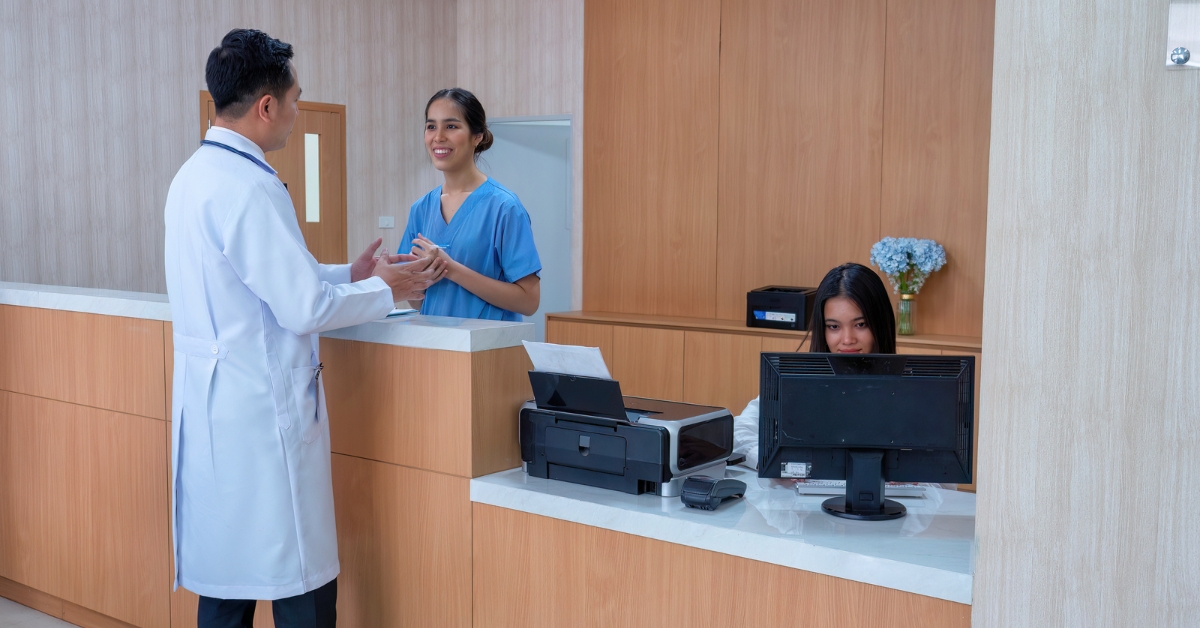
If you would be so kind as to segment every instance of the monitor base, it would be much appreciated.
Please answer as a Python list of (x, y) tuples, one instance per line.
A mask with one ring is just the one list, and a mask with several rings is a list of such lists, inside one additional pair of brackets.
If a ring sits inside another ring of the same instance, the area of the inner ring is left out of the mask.
[(848, 507), (844, 495), (825, 500), (822, 504), (822, 510), (831, 515), (848, 519), (873, 521), (894, 519), (906, 516), (906, 507), (898, 502), (890, 499), (884, 499), (880, 510), (873, 512), (853, 511)]

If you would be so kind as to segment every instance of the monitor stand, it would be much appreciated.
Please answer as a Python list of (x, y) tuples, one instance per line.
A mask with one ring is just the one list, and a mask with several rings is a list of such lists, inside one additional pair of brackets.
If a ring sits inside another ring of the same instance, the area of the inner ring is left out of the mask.
[(827, 499), (821, 504), (824, 511), (834, 516), (858, 520), (885, 520), (903, 517), (906, 513), (906, 508), (898, 502), (884, 498), (884, 483), (882, 475), (884, 450), (849, 450), (847, 454), (846, 467), (846, 496)]

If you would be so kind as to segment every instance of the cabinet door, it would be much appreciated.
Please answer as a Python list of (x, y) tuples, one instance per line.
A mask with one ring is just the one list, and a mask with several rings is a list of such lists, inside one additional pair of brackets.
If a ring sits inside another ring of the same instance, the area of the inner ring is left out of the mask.
[(798, 337), (763, 337), (761, 340), (761, 351), (771, 353), (798, 352), (796, 351), (804, 352), (808, 351), (809, 345), (809, 338), (807, 335)]
[(908, 346), (901, 344), (897, 345), (896, 353), (902, 355), (942, 355), (942, 351), (938, 349), (920, 345), (914, 345)]
[(613, 368), (613, 325), (572, 322), (551, 319), (546, 321), (546, 341), (553, 344), (575, 345), (593, 347), (598, 347), (611, 372)]
[(675, 401), (683, 400), (684, 331), (624, 326), (613, 326), (612, 373), (615, 379), (620, 380), (623, 394)]
[(762, 338), (755, 336), (698, 332), (688, 331), (685, 336), (684, 391), (683, 399), (688, 402), (723, 407), (737, 415), (758, 393), (759, 385), (759, 358), (762, 346)]

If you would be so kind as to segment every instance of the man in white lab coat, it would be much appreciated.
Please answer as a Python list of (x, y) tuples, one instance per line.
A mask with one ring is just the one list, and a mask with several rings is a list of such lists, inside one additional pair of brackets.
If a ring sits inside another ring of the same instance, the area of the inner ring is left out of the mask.
[(173, 513), (175, 582), (200, 595), (199, 628), (251, 627), (255, 599), (273, 600), (273, 614), (278, 628), (334, 626), (338, 562), (330, 465), (329, 431), (318, 353), (318, 332), (385, 318), (396, 301), (417, 297), (443, 274), (445, 266), (405, 256), (373, 256), (381, 242), (375, 241), (352, 265), (321, 265), (307, 251), (288, 192), (265, 160), (264, 153), (284, 147), (298, 112), (299, 86), (290, 46), (256, 30), (232, 30), (208, 58), (205, 77), (216, 106), (217, 119), (201, 146), (175, 175), (166, 201), (165, 269), (174, 330), (173, 427)]

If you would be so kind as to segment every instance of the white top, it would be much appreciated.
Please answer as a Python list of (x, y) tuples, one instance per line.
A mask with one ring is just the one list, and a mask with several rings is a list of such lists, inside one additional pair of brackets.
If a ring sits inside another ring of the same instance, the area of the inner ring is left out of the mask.
[[(521, 323), (431, 316), (410, 315), (396, 319), (389, 319), (385, 322), (370, 323), (321, 333), (326, 337), (428, 349), (468, 352), (519, 346), (522, 340), (534, 340), (534, 324), (525, 322)], [(0, 305), (9, 305), (171, 322), (170, 307), (165, 294), (7, 282), (0, 282)]]
[(822, 496), (798, 496), (788, 482), (759, 480), (753, 471), (731, 466), (726, 475), (747, 482), (746, 499), (725, 503), (715, 512), (686, 508), (679, 499), (629, 494), (564, 482), (529, 477), (519, 468), (471, 480), (471, 501), (635, 535), (970, 605), (974, 568), (975, 494), (929, 488), (923, 498), (896, 498), (908, 508), (908, 514), (899, 520), (864, 522), (836, 518), (821, 511)]

